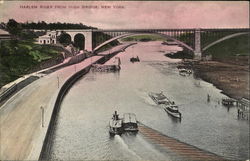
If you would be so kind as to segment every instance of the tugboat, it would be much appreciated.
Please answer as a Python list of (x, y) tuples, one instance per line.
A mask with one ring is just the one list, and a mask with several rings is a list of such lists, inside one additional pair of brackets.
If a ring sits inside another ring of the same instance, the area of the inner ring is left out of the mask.
[(126, 132), (131, 132), (136, 133), (138, 132), (138, 128), (136, 116), (134, 113), (125, 113), (123, 116), (123, 120), (122, 125), (125, 133)]
[(164, 96), (163, 92), (159, 93), (150, 92), (148, 95), (151, 97), (156, 104), (164, 104), (168, 102), (169, 102), (169, 101), (165, 95)]
[(138, 56), (136, 57), (129, 58), (131, 59), (129, 60), (133, 63), (136, 62), (140, 62), (140, 60)]
[(123, 133), (122, 120), (121, 118), (120, 120), (118, 113), (117, 115), (117, 111), (115, 111), (112, 118), (109, 123), (109, 132), (111, 136), (117, 135), (121, 135)]
[(169, 114), (174, 117), (177, 118), (181, 118), (181, 114), (178, 109), (178, 106), (173, 103), (169, 103), (171, 104), (165, 104), (164, 110)]

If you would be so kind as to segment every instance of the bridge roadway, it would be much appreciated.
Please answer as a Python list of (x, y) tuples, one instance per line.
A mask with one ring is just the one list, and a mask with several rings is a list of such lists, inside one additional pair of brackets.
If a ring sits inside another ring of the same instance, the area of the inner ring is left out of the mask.
[[(0, 160), (38, 160), (51, 116), (52, 112), (58, 93), (64, 82), (72, 76), (76, 72), (87, 67), (93, 63), (101, 59), (104, 56), (95, 56), (86, 59), (78, 64), (68, 66), (45, 76), (30, 84), (21, 90), (12, 97), (0, 107)], [(120, 49), (127, 45), (127, 44), (123, 45), (120, 45), (114, 48), (109, 52), (111, 53)], [(41, 105), (44, 109), (44, 127), (42, 127), (42, 114)], [(58, 77), (59, 79), (59, 88), (58, 85)]]
[(166, 136), (155, 130), (140, 123), (139, 124), (139, 131), (143, 136), (144, 138), (155, 145), (159, 146), (160, 148), (169, 152), (174, 159), (172, 160), (176, 160), (176, 158), (178, 158), (177, 160), (211, 160), (215, 161), (216, 160), (218, 161), (225, 160), (225, 159), (217, 155), (207, 151), (205, 151), (196, 147), (182, 142), (178, 140), (171, 137)]

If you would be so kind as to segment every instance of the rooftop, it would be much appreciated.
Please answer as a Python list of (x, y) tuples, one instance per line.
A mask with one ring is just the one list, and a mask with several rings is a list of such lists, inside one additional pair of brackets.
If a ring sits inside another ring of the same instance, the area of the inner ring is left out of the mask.
[(10, 33), (2, 29), (0, 29), (0, 35), (10, 35)]
[(46, 39), (50, 39), (50, 36), (46, 35), (42, 35), (44, 36), (39, 36), (39, 40), (41, 38)]

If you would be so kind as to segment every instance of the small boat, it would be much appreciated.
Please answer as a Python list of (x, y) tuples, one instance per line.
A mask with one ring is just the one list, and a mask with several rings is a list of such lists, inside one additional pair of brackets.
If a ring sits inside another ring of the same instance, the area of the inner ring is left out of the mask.
[(123, 120), (122, 125), (125, 133), (126, 132), (132, 132), (136, 133), (138, 132), (138, 128), (136, 116), (134, 113), (125, 113), (123, 116)]
[(225, 106), (234, 106), (232, 105), (236, 104), (236, 100), (229, 98), (223, 98), (222, 100), (222, 104)]
[(178, 43), (173, 41), (165, 41), (160, 44), (164, 45), (178, 45)]
[(164, 108), (164, 109), (166, 112), (174, 117), (179, 118), (181, 118), (181, 114), (178, 109), (178, 106), (174, 104), (170, 104), (168, 105), (166, 104)]
[(183, 76), (190, 76), (188, 75), (192, 74), (192, 70), (188, 69), (187, 69), (181, 68), (183, 69), (179, 69), (179, 74)]
[(114, 136), (115, 135), (121, 135), (123, 133), (122, 120), (117, 113), (117, 111), (114, 112), (116, 113), (114, 113), (112, 118), (109, 123), (109, 131), (110, 135)]
[(151, 93), (147, 94), (151, 97), (156, 104), (164, 104), (168, 102), (169, 102), (169, 101), (165, 95), (162, 93), (164, 92), (158, 93), (149, 92)]
[(136, 57), (129, 58), (131, 59), (129, 60), (133, 63), (136, 62), (140, 62), (140, 60), (138, 56)]

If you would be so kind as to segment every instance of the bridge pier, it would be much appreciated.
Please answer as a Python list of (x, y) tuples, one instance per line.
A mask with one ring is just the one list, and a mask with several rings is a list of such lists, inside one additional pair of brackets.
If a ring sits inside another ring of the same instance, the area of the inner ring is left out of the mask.
[(94, 51), (93, 50), (92, 41), (92, 30), (87, 30), (87, 32), (86, 30), (84, 34), (85, 38), (85, 50), (89, 51), (90, 52)]
[(201, 48), (201, 29), (196, 29), (195, 32), (195, 46), (194, 55), (194, 59), (199, 60), (201, 60), (202, 55)]
[(197, 60), (201, 60), (202, 56), (202, 53), (200, 52), (194, 52), (194, 59)]

